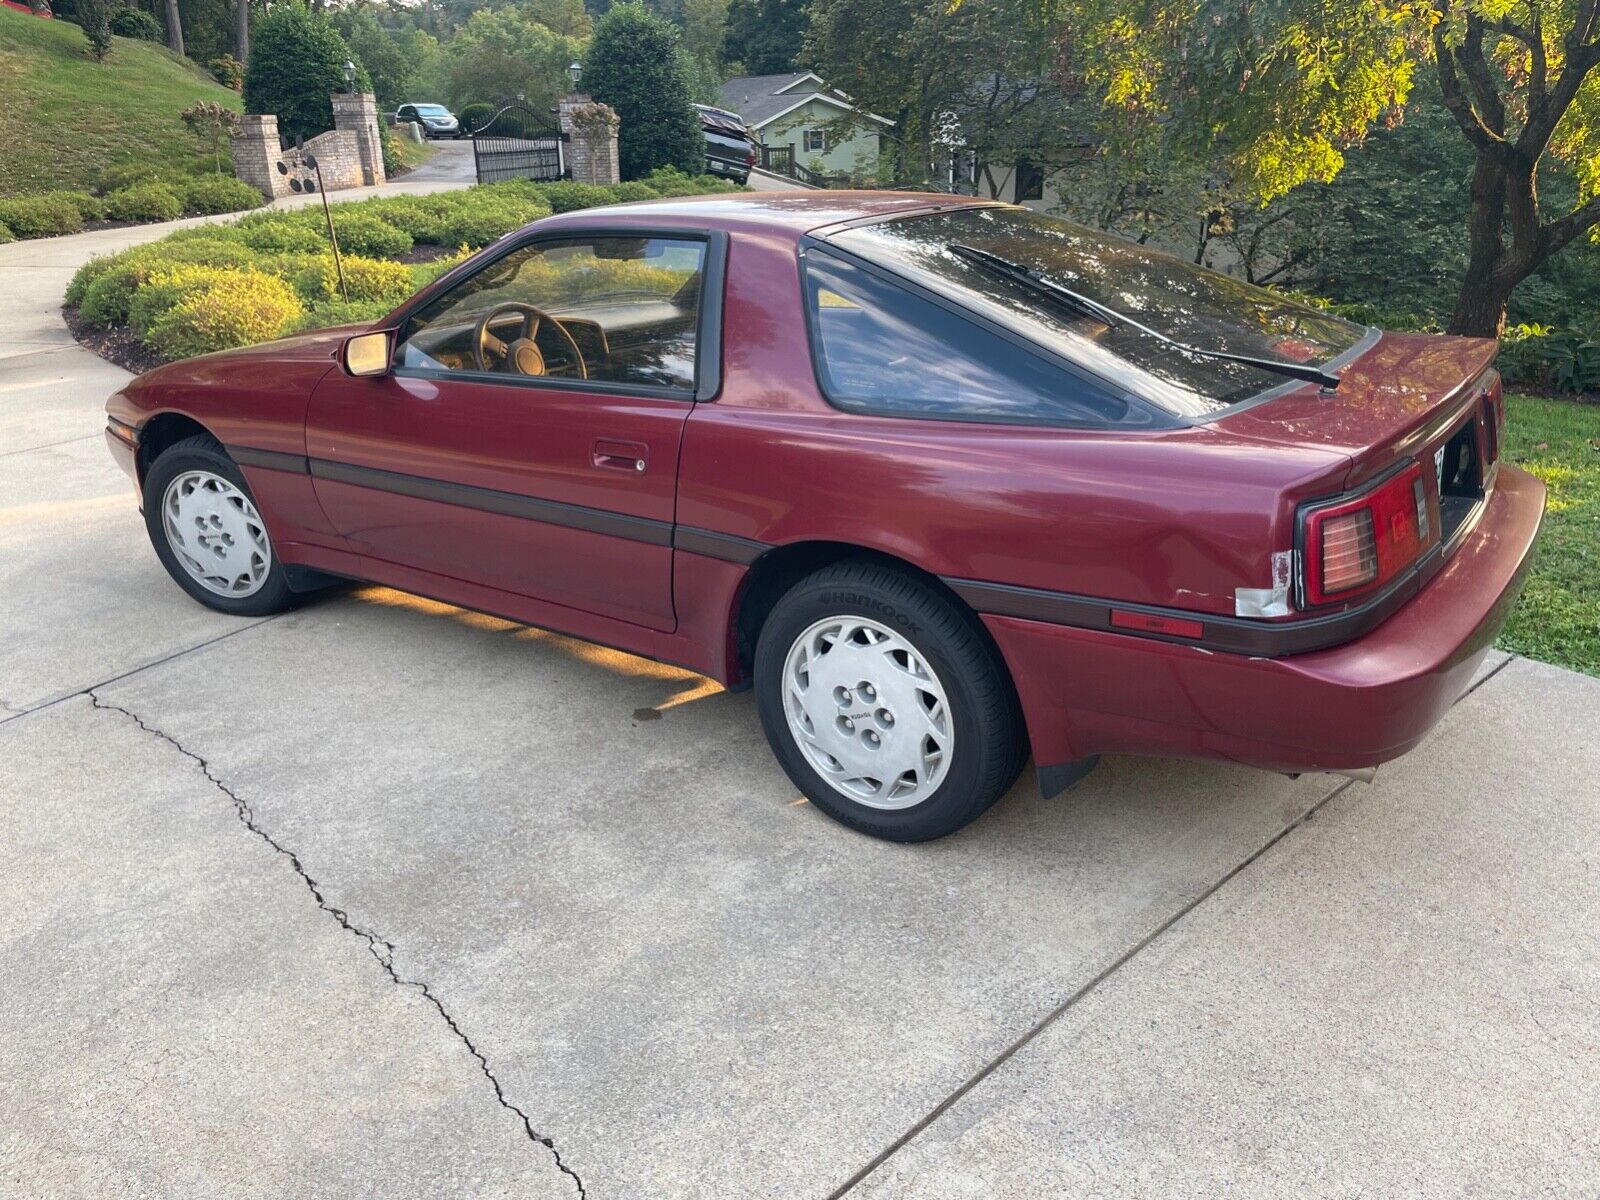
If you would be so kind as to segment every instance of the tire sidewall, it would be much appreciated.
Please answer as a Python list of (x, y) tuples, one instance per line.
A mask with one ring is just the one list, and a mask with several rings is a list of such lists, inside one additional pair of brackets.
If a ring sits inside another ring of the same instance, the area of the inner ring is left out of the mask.
[[(930, 626), (931, 597), (904, 603), (868, 584), (820, 580), (802, 583), (779, 602), (762, 628), (754, 661), (758, 715), (779, 762), (790, 779), (817, 808), (845, 824), (871, 836), (894, 841), (920, 841), (942, 836), (966, 824), (988, 806), (971, 800), (984, 774), (985, 740), (978, 724), (978, 707), (968, 673), (949, 656), (945, 638)], [(900, 810), (877, 809), (844, 796), (822, 778), (792, 734), (783, 702), (783, 682), (787, 656), (796, 639), (817, 621), (840, 616), (867, 617), (905, 637), (933, 669), (944, 689), (952, 720), (954, 752), (944, 778), (933, 794), (915, 806)]]
[(291, 599), (284, 565), (270, 527), (266, 531), (272, 559), (268, 574), (261, 588), (247, 597), (227, 597), (206, 589), (189, 575), (170, 546), (163, 524), (162, 508), (167, 488), (175, 477), (187, 470), (205, 470), (228, 480), (250, 500), (265, 524), (265, 516), (238, 466), (214, 443), (193, 439), (176, 444), (161, 453), (148, 470), (143, 487), (145, 524), (155, 552), (170, 576), (189, 596), (210, 609), (238, 616), (262, 616), (282, 610)]

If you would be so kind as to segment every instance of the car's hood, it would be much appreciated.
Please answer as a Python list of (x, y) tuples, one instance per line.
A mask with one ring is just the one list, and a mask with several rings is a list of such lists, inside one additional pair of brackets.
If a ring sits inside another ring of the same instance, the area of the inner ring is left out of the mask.
[(345, 339), (370, 327), (363, 323), (310, 331), (269, 342), (222, 351), (166, 364), (142, 375), (137, 382), (142, 386), (213, 381), (223, 376), (231, 376), (242, 370), (253, 370), (270, 364), (282, 367), (332, 366), (336, 361), (338, 352)]

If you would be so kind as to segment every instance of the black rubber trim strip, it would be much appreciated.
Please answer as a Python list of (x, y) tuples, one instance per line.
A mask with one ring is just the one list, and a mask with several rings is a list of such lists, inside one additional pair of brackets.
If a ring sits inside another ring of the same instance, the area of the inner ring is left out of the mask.
[(742, 565), (749, 565), (773, 547), (765, 543), (732, 535), (686, 526), (678, 526), (675, 533), (674, 546), (681, 550)]
[(502, 491), (327, 460), (313, 458), (309, 460), (312, 477), (434, 501), (661, 546), (672, 545), (672, 523)]
[[(1268, 659), (1306, 653), (1351, 641), (1379, 625), (1418, 593), (1482, 516), (1483, 500), (1446, 543), (1435, 547), (1388, 590), (1361, 605), (1335, 613), (1280, 624), (969, 579), (942, 577), (942, 581), (976, 611)], [(774, 547), (753, 539), (636, 516), (375, 468), (229, 445), (228, 454), (239, 464), (309, 474), (315, 477), (662, 546), (747, 566)], [(1186, 638), (1111, 626), (1112, 609), (1202, 623), (1202, 637)]]
[(264, 468), (299, 474), (309, 474), (308, 460), (306, 456), (239, 446), (228, 445), (223, 448), (231, 459), (242, 466)]
[[(942, 581), (976, 611), (1102, 631), (1263, 658), (1274, 658), (1306, 653), (1349, 642), (1376, 627), (1416, 595), (1443, 564), (1459, 537), (1448, 547), (1436, 547), (1385, 592), (1356, 607), (1330, 614), (1276, 623), (1136, 603), (1116, 601), (1031, 588), (946, 577)], [(1197, 639), (1111, 626), (1112, 609), (1199, 623), (1203, 634)]]

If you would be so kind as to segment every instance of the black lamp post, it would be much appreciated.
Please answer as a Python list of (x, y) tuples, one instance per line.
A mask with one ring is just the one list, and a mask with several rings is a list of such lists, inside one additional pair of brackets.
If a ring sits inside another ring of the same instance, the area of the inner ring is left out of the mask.
[(578, 88), (582, 71), (582, 65), (580, 61), (574, 60), (570, 64), (568, 69), (573, 89), (575, 93)]
[(347, 85), (347, 91), (352, 94), (355, 94), (356, 82), (356, 64), (351, 60), (347, 59), (343, 65), (343, 71)]

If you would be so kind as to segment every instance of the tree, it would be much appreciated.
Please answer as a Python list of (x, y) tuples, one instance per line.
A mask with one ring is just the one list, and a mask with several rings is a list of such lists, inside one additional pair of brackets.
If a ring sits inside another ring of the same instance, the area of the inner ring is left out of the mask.
[[(1399, 120), (1419, 70), (1431, 71), (1459, 131), (1473, 149), (1467, 261), (1449, 327), (1452, 332), (1489, 336), (1499, 333), (1514, 288), (1600, 220), (1600, 0), (1275, 0), (1247, 5), (1208, 0), (1084, 0), (1070, 11), (1058, 6), (1057, 48), (1114, 113), (1125, 159), (1158, 154), (1204, 163), (1237, 194), (1266, 202), (1307, 181), (1329, 182), (1343, 167), (1345, 151), (1379, 123)], [(1552, 158), (1571, 166), (1581, 185), (1570, 207), (1551, 214), (1540, 198), (1540, 174)]]
[(250, 46), (250, 0), (236, 0), (235, 11), (235, 57), (242, 63), (248, 63)]
[(111, 17), (116, 6), (116, 0), (77, 0), (75, 18), (87, 37), (91, 54), (97, 62), (102, 62), (112, 47)]
[(199, 138), (207, 142), (213, 151), (215, 168), (220, 173), (220, 153), (223, 142), (240, 131), (242, 124), (242, 119), (239, 113), (214, 101), (199, 101), (182, 111), (181, 118), (187, 128)]
[[(281, 135), (292, 141), (312, 137), (333, 127), (330, 94), (347, 88), (343, 64), (354, 55), (325, 13), (311, 11), (301, 0), (288, 0), (274, 5), (256, 25), (251, 58), (244, 78), (243, 101), (246, 112), (277, 115)], [(364, 69), (358, 66), (357, 88), (369, 91), (371, 85)]]
[(583, 75), (584, 86), (596, 99), (614, 108), (621, 119), (618, 149), (620, 172), (625, 179), (636, 178), (664, 165), (698, 174), (704, 162), (704, 142), (694, 113), (677, 28), (637, 3), (616, 4), (598, 23)]
[(408, 93), (415, 62), (397, 38), (381, 27), (369, 8), (343, 7), (335, 11), (332, 18), (334, 25), (352, 51), (352, 57), (365, 67), (380, 109), (393, 109), (410, 99)]
[(786, 73), (798, 69), (810, 20), (807, 0), (729, 0), (726, 18), (726, 31), (722, 51), (723, 61), (741, 64), (743, 71), (752, 75)]
[(164, 0), (165, 23), (169, 49), (180, 55), (185, 54), (185, 44), (178, 0)]
[(451, 101), (458, 106), (474, 100), (496, 104), (520, 95), (535, 110), (542, 111), (554, 105), (558, 97), (570, 90), (569, 63), (583, 56), (585, 44), (581, 39), (560, 35), (516, 7), (477, 10), (444, 49), (450, 60), (449, 87)]
[(971, 0), (954, 7), (945, 0), (812, 0), (806, 53), (829, 83), (849, 94), (858, 106), (893, 119), (894, 174), (902, 183), (925, 183), (935, 159), (946, 153), (937, 142), (956, 138), (996, 186), (1022, 157), (1047, 168), (1064, 164), (1099, 110), (1091, 108), (1086, 116), (1072, 114), (1069, 96), (1054, 64), (1051, 26), (1034, 0)]

